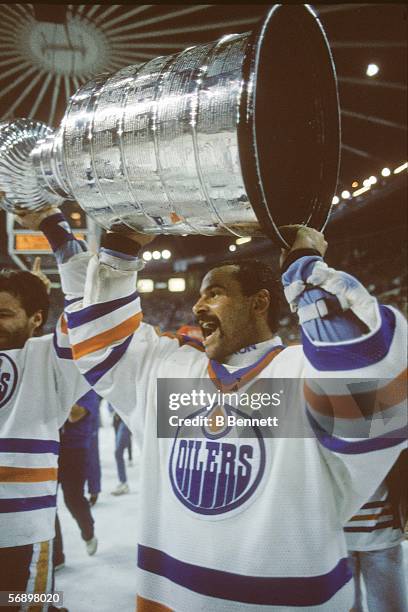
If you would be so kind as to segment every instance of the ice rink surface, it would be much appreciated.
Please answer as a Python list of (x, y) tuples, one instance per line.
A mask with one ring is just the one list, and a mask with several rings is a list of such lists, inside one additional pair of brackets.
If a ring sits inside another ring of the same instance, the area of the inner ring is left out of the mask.
[[(114, 453), (114, 431), (111, 425), (111, 418), (102, 410), (102, 426), (99, 431), (99, 443), (102, 471), (102, 492), (92, 510), (95, 521), (95, 533), (98, 539), (98, 551), (92, 558), (88, 556), (77, 526), (63, 503), (62, 496), (59, 492), (58, 509), (64, 541), (65, 567), (56, 573), (56, 590), (63, 591), (64, 605), (71, 612), (134, 612), (136, 597), (137, 532), (138, 526), (137, 518), (138, 496), (137, 488), (138, 468), (138, 457), (133, 444), (133, 466), (127, 465), (127, 450), (125, 454), (130, 493), (117, 497), (110, 495), (118, 483)], [(404, 544), (404, 561), (408, 577), (408, 540)]]
[(102, 472), (102, 491), (92, 511), (95, 521), (95, 534), (98, 539), (98, 550), (94, 556), (88, 557), (77, 525), (65, 506), (60, 491), (58, 502), (58, 509), (64, 541), (65, 567), (56, 573), (56, 589), (64, 592), (64, 605), (71, 612), (131, 612), (135, 611), (136, 591), (137, 533), (137, 507), (138, 503), (137, 484), (138, 463), (135, 450), (133, 447), (133, 466), (128, 466), (127, 451), (125, 451), (127, 474), (131, 493), (116, 497), (110, 495), (118, 483), (114, 453), (114, 431), (111, 425), (111, 418), (104, 415), (104, 426), (99, 429), (99, 444)]

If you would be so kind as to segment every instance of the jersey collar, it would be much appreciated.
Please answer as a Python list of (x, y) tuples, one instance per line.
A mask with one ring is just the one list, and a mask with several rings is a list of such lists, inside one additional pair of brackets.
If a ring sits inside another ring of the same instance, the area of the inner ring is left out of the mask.
[[(240, 353), (235, 353), (226, 360), (226, 365), (222, 365), (214, 360), (209, 360), (208, 371), (210, 377), (214, 383), (221, 391), (226, 392), (237, 390), (249, 382), (254, 378), (285, 348), (280, 338), (277, 336), (270, 340), (254, 345), (248, 351)], [(234, 369), (239, 365), (244, 366), (238, 369)], [(233, 369), (230, 372), (231, 365)]]

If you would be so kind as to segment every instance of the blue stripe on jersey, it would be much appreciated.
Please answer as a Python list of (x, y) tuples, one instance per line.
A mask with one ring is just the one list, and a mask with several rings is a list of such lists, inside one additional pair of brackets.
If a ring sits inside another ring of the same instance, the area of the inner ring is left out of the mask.
[(199, 348), (204, 349), (204, 346), (202, 341), (201, 341), (197, 338), (184, 334), (182, 334), (181, 342), (181, 346), (187, 343), (190, 343)]
[(103, 247), (101, 247), (99, 252), (105, 253), (117, 258), (124, 260), (131, 261), (137, 261), (138, 257), (133, 255), (130, 255), (123, 253), (110, 249)]
[(82, 300), (82, 297), (76, 297), (78, 298), (74, 298), (70, 300), (69, 300), (65, 298), (64, 301), (64, 309), (73, 304), (74, 303), (78, 302), (78, 301)]
[(359, 341), (349, 344), (337, 345), (315, 346), (312, 343), (302, 331), (302, 335), (303, 351), (307, 358), (314, 368), (320, 371), (344, 371), (364, 368), (376, 364), (387, 356), (395, 330), (396, 320), (394, 313), (388, 307), (380, 306), (381, 320), (381, 326), (379, 330), (368, 339), (363, 338)]
[(0, 452), (6, 452), (29, 453), (37, 454), (50, 453), (57, 455), (59, 455), (59, 450), (60, 444), (58, 441), (50, 440), (26, 439), (16, 438), (2, 438), (0, 441)]
[(20, 498), (0, 499), (0, 513), (4, 513), (21, 512), (56, 507), (56, 495), (45, 495), (47, 496), (32, 497)]
[(142, 569), (164, 577), (179, 585), (206, 596), (257, 605), (294, 606), (316, 606), (327, 601), (349, 581), (352, 577), (348, 564), (347, 558), (342, 558), (332, 570), (324, 575), (308, 577), (268, 577), (248, 576), (221, 571), (195, 565), (181, 561), (159, 550), (139, 545), (138, 550), (138, 566)]
[(57, 341), (56, 333), (54, 331), (53, 340), (54, 348), (56, 353), (59, 358), (72, 360), (73, 358), (72, 352), (71, 348), (58, 346)]
[(307, 416), (318, 440), (322, 445), (331, 451), (344, 454), (357, 454), (380, 450), (398, 445), (407, 440), (408, 434), (408, 425), (399, 429), (388, 432), (383, 436), (370, 439), (359, 440), (354, 442), (347, 441), (332, 435), (325, 431), (312, 416), (307, 408), (306, 410)]
[(81, 326), (83, 324), (88, 323), (107, 314), (108, 314), (117, 309), (134, 301), (138, 296), (138, 292), (134, 292), (128, 296), (86, 307), (77, 312), (67, 313), (68, 321), (68, 327), (71, 329)]
[(92, 386), (118, 362), (122, 356), (126, 351), (133, 337), (133, 334), (123, 342), (119, 345), (112, 349), (107, 358), (100, 363), (99, 363), (87, 372), (84, 376), (88, 383)]

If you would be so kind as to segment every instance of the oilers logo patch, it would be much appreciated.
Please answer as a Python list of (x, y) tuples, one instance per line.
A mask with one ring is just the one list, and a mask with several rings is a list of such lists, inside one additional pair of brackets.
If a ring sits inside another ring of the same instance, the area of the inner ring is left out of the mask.
[(5, 353), (0, 353), (0, 408), (7, 404), (11, 398), (15, 390), (17, 382), (17, 368), (13, 360)]
[[(193, 438), (188, 437), (183, 425), (179, 426), (172, 447), (169, 463), (169, 475), (173, 492), (181, 503), (195, 513), (206, 515), (218, 515), (229, 512), (239, 507), (252, 497), (261, 482), (265, 469), (265, 442), (258, 427), (252, 427), (252, 436), (241, 439), (236, 435), (236, 429), (222, 424), (215, 425), (215, 416), (234, 414), (238, 416), (245, 416), (239, 409), (215, 406), (210, 413), (205, 408), (195, 412), (191, 417), (205, 415), (210, 423), (201, 427), (201, 436)], [(217, 418), (218, 423), (223, 419)]]

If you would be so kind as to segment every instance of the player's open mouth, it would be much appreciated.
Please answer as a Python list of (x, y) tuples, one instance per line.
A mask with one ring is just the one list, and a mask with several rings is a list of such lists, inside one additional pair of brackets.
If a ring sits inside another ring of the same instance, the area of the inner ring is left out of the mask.
[(206, 345), (213, 339), (214, 339), (216, 334), (219, 330), (219, 322), (214, 319), (206, 321), (198, 321), (201, 328), (203, 336), (203, 344)]

